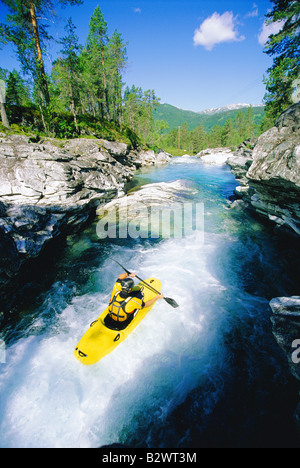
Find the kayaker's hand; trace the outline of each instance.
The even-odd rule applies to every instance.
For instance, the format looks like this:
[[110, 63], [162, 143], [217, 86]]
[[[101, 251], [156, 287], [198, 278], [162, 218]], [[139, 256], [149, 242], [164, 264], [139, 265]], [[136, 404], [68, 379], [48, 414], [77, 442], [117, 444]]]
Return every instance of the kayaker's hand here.
[[158, 294], [158, 295], [146, 302], [144, 306], [145, 308], [149, 307], [155, 303], [158, 299], [162, 299], [165, 297], [162, 294]]
[[130, 272], [129, 277], [135, 278], [136, 276], [136, 274], [135, 273], [131, 273]]

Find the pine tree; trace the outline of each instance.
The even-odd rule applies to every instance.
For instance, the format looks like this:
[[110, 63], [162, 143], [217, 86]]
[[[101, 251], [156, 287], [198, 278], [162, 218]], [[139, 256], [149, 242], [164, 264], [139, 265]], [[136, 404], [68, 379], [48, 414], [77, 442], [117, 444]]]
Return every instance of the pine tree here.
[[108, 68], [109, 72], [110, 92], [110, 97], [112, 109], [111, 108], [112, 119], [117, 122], [121, 123], [122, 119], [122, 89], [123, 85], [122, 80], [122, 72], [125, 67], [127, 62], [126, 51], [126, 44], [122, 40], [121, 34], [116, 30], [115, 30], [109, 41], [108, 46]]
[[[24, 74], [30, 74], [34, 83], [35, 92], [41, 112], [42, 117], [45, 129], [47, 129], [45, 118], [50, 101], [49, 86], [44, 65], [43, 52], [46, 48], [45, 43], [53, 38], [47, 33], [48, 26], [43, 20], [49, 11], [54, 11], [54, 0], [0, 0], [10, 10], [5, 23], [0, 23], [0, 32], [3, 36], [5, 42], [10, 42], [14, 44]], [[82, 3], [82, 0], [57, 0], [63, 6], [69, 4], [73, 5]]]
[[79, 57], [79, 64], [81, 72], [81, 114], [89, 113], [95, 118], [98, 112], [97, 96], [97, 88], [95, 85], [96, 76], [93, 73], [93, 69], [91, 66], [91, 59], [90, 55], [86, 49], [83, 49]]
[[265, 96], [266, 108], [266, 114], [274, 119], [288, 107], [293, 103], [292, 97], [294, 82], [300, 75], [300, 37], [299, 33], [300, 23], [300, 3], [296, 0], [272, 0], [274, 7], [272, 11], [266, 15], [270, 23], [282, 21], [283, 25], [280, 31], [276, 34], [270, 36], [265, 48], [265, 52], [270, 56], [274, 57], [273, 64], [268, 70], [269, 77], [265, 79], [267, 92]]
[[159, 100], [152, 89], [144, 92], [140, 87], [135, 87], [134, 85], [130, 88], [127, 86], [124, 93], [124, 108], [123, 112], [124, 118], [124, 124], [129, 127], [146, 141], [153, 142], [153, 136], [155, 132], [155, 123], [153, 113], [155, 107], [159, 104]]
[[30, 90], [28, 85], [25, 80], [21, 78], [20, 74], [14, 69], [11, 73], [10, 71], [7, 78], [6, 95], [6, 101], [9, 106], [13, 105], [20, 106], [27, 106], [30, 102]]
[[80, 63], [78, 54], [80, 50], [78, 38], [75, 32], [76, 28], [72, 22], [70, 17], [64, 30], [68, 33], [60, 42], [63, 46], [62, 51], [61, 49], [62, 58], [58, 59], [55, 63], [52, 70], [52, 74], [56, 87], [56, 93], [59, 101], [67, 108], [69, 108], [73, 116], [76, 130], [78, 133], [78, 125], [77, 116], [80, 106], [81, 101], [80, 98], [80, 84], [81, 86], [80, 78], [81, 74]]
[[139, 127], [139, 113], [141, 105], [142, 99], [142, 88], [136, 88], [134, 85], [130, 88], [127, 86], [124, 93], [124, 123], [134, 131], [138, 133]]
[[107, 67], [107, 45], [108, 41], [107, 30], [107, 24], [101, 11], [99, 6], [97, 6], [90, 20], [89, 31], [87, 42], [87, 50], [90, 64], [91, 78], [95, 91], [97, 102], [100, 108], [101, 117], [109, 119], [110, 115], [110, 110], [108, 90]]

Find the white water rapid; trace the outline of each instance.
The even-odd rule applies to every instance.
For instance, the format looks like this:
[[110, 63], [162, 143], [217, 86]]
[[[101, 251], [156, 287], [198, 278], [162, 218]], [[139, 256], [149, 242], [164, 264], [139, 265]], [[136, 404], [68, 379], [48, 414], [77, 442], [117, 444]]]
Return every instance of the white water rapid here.
[[[272, 393], [274, 386], [284, 385], [285, 368], [270, 331], [268, 299], [262, 271], [271, 272], [273, 251], [266, 239], [263, 227], [256, 221], [247, 219], [243, 215], [233, 216], [226, 199], [236, 185], [227, 167], [204, 166], [200, 161], [187, 157], [182, 160], [176, 159], [165, 169], [154, 169], [141, 174], [140, 183], [186, 179], [197, 189], [197, 200], [203, 202], [205, 211], [204, 242], [196, 244], [196, 232], [183, 239], [164, 239], [160, 241], [111, 242], [98, 240], [95, 223], [66, 248], [66, 265], [49, 289], [43, 293], [32, 309], [22, 312], [17, 321], [3, 330], [2, 337], [6, 343], [6, 360], [0, 366], [1, 447], [99, 447], [117, 442], [152, 447], [189, 447], [201, 442], [201, 433], [207, 421], [233, 386], [232, 396], [240, 389], [255, 388], [254, 394], [245, 392], [246, 406], [262, 401], [266, 405], [266, 392]], [[81, 336], [107, 305], [115, 279], [121, 272], [112, 257], [143, 278], [154, 276], [160, 277], [164, 294], [175, 299], [181, 306], [175, 310], [164, 301], [159, 301], [134, 332], [109, 355], [95, 365], [86, 368], [74, 358], [73, 351]], [[81, 290], [76, 282], [84, 270], [88, 281]], [[251, 422], [246, 409], [239, 403], [245, 412], [243, 422], [248, 427]], [[215, 421], [216, 426], [229, 424], [230, 419]], [[253, 409], [254, 427], [257, 414], [262, 409]], [[240, 383], [238, 375], [243, 375], [245, 386]], [[274, 281], [281, 275], [274, 269]], [[90, 255], [94, 260], [89, 264], [86, 258]], [[234, 405], [234, 395], [228, 400]]]

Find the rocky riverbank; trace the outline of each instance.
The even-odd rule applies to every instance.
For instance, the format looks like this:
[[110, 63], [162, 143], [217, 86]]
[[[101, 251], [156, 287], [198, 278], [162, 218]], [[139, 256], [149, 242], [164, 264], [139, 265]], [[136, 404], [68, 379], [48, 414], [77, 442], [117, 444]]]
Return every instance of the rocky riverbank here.
[[127, 183], [131, 180], [137, 168], [149, 165], [163, 164], [169, 161], [171, 156], [163, 152], [156, 154], [152, 151], [132, 150], [127, 144], [93, 139], [77, 139], [66, 141], [47, 139], [34, 143], [25, 136], [19, 135], [2, 135], [0, 137], [0, 247], [2, 253], [0, 259], [0, 277], [1, 311], [2, 315], [11, 308], [16, 291], [20, 285], [20, 278], [24, 265], [33, 259], [38, 258], [49, 242], [67, 233], [80, 229], [90, 218], [94, 216], [99, 205], [107, 203], [123, 194]]
[[[287, 109], [276, 121], [274, 127], [263, 134], [256, 140], [250, 140], [243, 143], [239, 148], [237, 152], [230, 156], [227, 162], [240, 185], [236, 187], [236, 194], [239, 199], [234, 203], [253, 210], [260, 216], [265, 219], [286, 235], [287, 243], [293, 236], [293, 243], [298, 245], [297, 252], [300, 252], [299, 244], [300, 226], [300, 102]], [[273, 314], [271, 318], [273, 333], [278, 343], [286, 355], [293, 375], [300, 381], [300, 350], [297, 354], [297, 349], [300, 349], [300, 296], [274, 298], [269, 302]], [[300, 426], [300, 401], [295, 414], [297, 420]]]
[[[300, 296], [294, 296], [290, 297], [281, 297], [275, 298], [270, 301], [270, 305], [273, 314], [271, 318], [273, 333], [279, 345], [287, 357], [290, 369], [293, 376], [300, 381]], [[295, 412], [295, 417], [299, 426], [299, 432], [300, 430], [300, 397], [299, 402]]]
[[287, 109], [277, 120], [274, 127], [264, 133], [257, 140], [250, 140], [241, 145], [238, 151], [227, 160], [227, 162], [240, 185], [236, 188], [236, 192], [239, 197], [261, 216], [267, 219], [282, 229], [299, 237], [300, 232], [300, 110], [300, 102]]

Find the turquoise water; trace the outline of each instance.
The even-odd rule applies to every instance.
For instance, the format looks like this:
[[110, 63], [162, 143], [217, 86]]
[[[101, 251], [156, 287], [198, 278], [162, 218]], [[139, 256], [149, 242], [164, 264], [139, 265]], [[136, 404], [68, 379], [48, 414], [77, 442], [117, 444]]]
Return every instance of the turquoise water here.
[[[69, 236], [64, 244], [45, 254], [45, 263], [56, 264], [56, 271], [48, 271], [44, 264], [45, 277], [39, 286], [38, 273], [32, 273], [31, 281], [38, 294], [25, 301], [22, 310], [7, 321], [0, 335], [6, 346], [5, 363], [0, 364], [0, 422], [2, 447], [97, 447], [117, 443], [132, 447], [258, 447], [294, 446], [298, 443], [292, 418], [297, 398], [295, 382], [289, 377], [286, 361], [274, 339], [271, 331], [269, 301], [274, 296], [297, 293], [293, 272], [293, 246], [288, 246], [267, 227], [243, 211], [230, 209], [230, 202], [236, 183], [227, 166], [206, 165], [194, 158], [174, 158], [169, 165], [140, 171], [130, 187], [156, 182], [181, 180], [194, 189], [193, 202], [204, 204], [204, 238], [200, 243], [196, 232], [181, 239], [98, 239], [94, 222], [80, 234]], [[120, 271], [112, 257], [143, 278], [155, 275], [161, 279], [164, 294], [175, 299], [181, 307], [173, 309], [164, 301], [160, 301], [134, 332], [116, 350], [94, 366], [85, 367], [73, 358], [74, 347], [90, 324], [107, 305], [113, 284]]]

